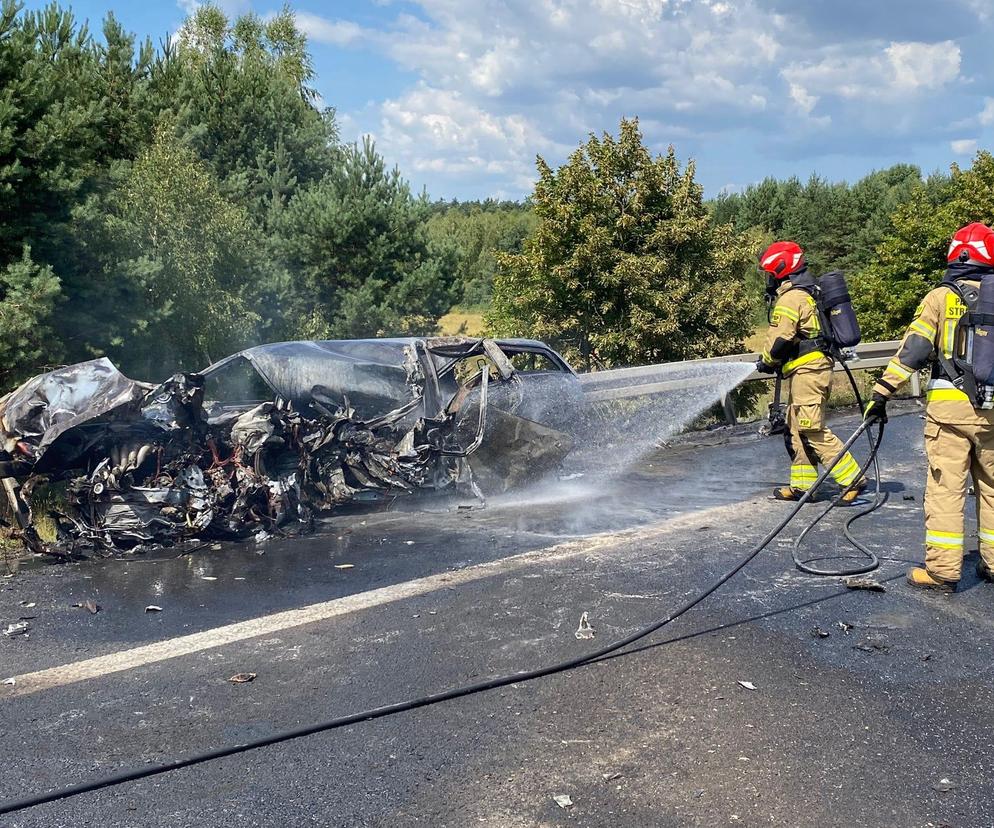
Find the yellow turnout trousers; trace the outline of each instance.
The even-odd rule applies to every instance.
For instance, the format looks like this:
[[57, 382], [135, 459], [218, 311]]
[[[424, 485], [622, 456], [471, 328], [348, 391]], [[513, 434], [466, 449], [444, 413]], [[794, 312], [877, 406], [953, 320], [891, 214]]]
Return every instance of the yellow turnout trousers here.
[[[825, 414], [833, 376], [831, 364], [824, 359], [820, 367], [800, 367], [785, 381], [787, 388], [787, 430], [785, 434], [785, 445], [791, 460], [790, 486], [801, 491], [809, 489], [817, 477], [819, 464], [827, 468], [843, 449], [843, 443], [825, 424]], [[847, 487], [859, 478], [859, 465], [851, 453], [847, 452], [832, 471], [833, 478], [843, 487]]]
[[960, 579], [964, 552], [964, 511], [969, 475], [973, 477], [977, 503], [979, 551], [986, 564], [994, 571], [994, 419], [974, 411], [967, 401], [959, 402], [962, 412], [943, 411], [953, 407], [955, 403], [929, 404], [925, 428], [925, 444], [928, 466], [924, 505], [926, 528], [926, 546], [925, 567], [934, 578], [954, 583]]

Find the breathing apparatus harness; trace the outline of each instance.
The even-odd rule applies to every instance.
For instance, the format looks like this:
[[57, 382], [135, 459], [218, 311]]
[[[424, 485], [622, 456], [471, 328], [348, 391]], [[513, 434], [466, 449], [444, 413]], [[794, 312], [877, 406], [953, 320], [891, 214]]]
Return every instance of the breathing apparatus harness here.
[[[939, 286], [949, 287], [966, 309], [956, 322], [951, 344], [951, 355], [947, 355], [941, 345], [936, 350], [938, 359], [933, 363], [932, 380], [946, 380], [965, 393], [977, 410], [994, 410], [994, 267], [966, 261], [951, 264]], [[979, 288], [971, 283], [979, 280]]]
[[[861, 333], [844, 274], [840, 271], [831, 271], [816, 279], [805, 270], [791, 276], [791, 288], [778, 294], [779, 280], [768, 274], [766, 292], [768, 322], [772, 320], [773, 309], [778, 298], [792, 290], [802, 290], [814, 299], [819, 320], [819, 333], [817, 337], [801, 341], [798, 356], [820, 350], [833, 360], [841, 364], [847, 376], [859, 410], [864, 411], [864, 402], [848, 362], [853, 356], [853, 349], [861, 342]], [[856, 521], [874, 512], [884, 504], [887, 495], [881, 490], [880, 472], [876, 449], [883, 430], [881, 422], [877, 441], [869, 435], [871, 454], [867, 465], [873, 464], [875, 491], [873, 500], [868, 508], [848, 518], [843, 527], [843, 537], [867, 559], [865, 563], [849, 567], [833, 569], [815, 566], [813, 559], [802, 559], [799, 548], [808, 535], [840, 502], [865, 474], [865, 469], [795, 539], [792, 546], [792, 557], [797, 568], [809, 574], [834, 577], [864, 574], [879, 567], [879, 558], [852, 534], [852, 526]], [[769, 407], [767, 434], [780, 434], [787, 430], [786, 405], [782, 400], [782, 370], [778, 369], [775, 376], [774, 398]]]

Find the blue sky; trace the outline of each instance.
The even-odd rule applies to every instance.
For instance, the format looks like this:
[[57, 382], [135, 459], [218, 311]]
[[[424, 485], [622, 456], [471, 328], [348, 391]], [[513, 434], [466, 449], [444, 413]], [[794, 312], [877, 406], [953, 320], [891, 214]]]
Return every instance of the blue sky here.
[[[767, 176], [811, 175], [853, 180], [871, 170], [907, 160], [929, 171], [968, 164], [977, 149], [994, 146], [994, 1], [984, 0], [420, 0], [323, 3], [307, 0], [291, 3], [309, 37], [323, 99], [338, 110], [343, 139], [369, 134], [414, 185], [439, 198], [523, 197], [531, 190], [536, 153], [557, 164], [591, 132], [615, 131], [620, 117], [639, 115], [648, 144], [660, 152], [671, 142], [681, 159], [695, 158], [699, 179], [709, 194], [742, 188]], [[123, 0], [78, 0], [72, 8], [94, 28], [109, 9], [129, 28], [156, 41], [177, 28], [196, 0], [134, 3]], [[281, 6], [281, 0], [224, 0], [219, 4], [231, 14], [252, 11], [265, 15]]]

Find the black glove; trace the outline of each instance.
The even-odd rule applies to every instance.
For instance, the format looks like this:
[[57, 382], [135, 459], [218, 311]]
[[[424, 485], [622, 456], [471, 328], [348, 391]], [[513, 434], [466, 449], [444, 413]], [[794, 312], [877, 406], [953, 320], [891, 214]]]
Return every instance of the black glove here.
[[886, 423], [888, 419], [886, 411], [887, 399], [882, 395], [878, 393], [874, 393], [871, 401], [866, 407], [864, 411], [864, 420], [878, 420], [882, 423]]
[[775, 374], [777, 370], [777, 366], [774, 365], [767, 362], [760, 356], [755, 365], [756, 371], [762, 374]]
[[786, 430], [787, 426], [786, 419], [786, 405], [782, 404], [771, 404], [768, 411], [769, 431], [769, 435], [783, 434]]

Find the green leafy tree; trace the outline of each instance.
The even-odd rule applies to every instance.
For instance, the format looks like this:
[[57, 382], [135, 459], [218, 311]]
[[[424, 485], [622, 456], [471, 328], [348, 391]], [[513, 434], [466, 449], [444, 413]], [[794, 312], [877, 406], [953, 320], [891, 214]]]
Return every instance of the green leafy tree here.
[[490, 306], [498, 255], [502, 253], [521, 253], [525, 239], [533, 230], [537, 223], [530, 206], [509, 203], [484, 202], [454, 205], [438, 210], [428, 221], [427, 228], [429, 235], [439, 246], [451, 243], [456, 247], [457, 267], [455, 280], [456, 301], [463, 308], [482, 308]]
[[897, 208], [892, 220], [893, 229], [878, 245], [873, 262], [851, 287], [865, 338], [886, 339], [897, 337], [904, 331], [922, 297], [941, 280], [946, 264], [946, 254], [951, 236], [959, 227], [972, 222], [994, 223], [994, 156], [982, 150], [977, 155], [970, 170], [963, 170], [953, 164], [949, 179], [938, 178], [916, 185], [909, 201]]
[[720, 196], [711, 205], [714, 221], [732, 223], [738, 232], [753, 229], [774, 238], [795, 240], [804, 248], [810, 265], [817, 271], [841, 269], [856, 273], [871, 262], [876, 247], [891, 228], [891, 218], [896, 209], [910, 198], [914, 187], [921, 183], [921, 171], [913, 165], [899, 164], [885, 170], [873, 172], [851, 186], [845, 183], [831, 183], [814, 175], [803, 185], [796, 177], [780, 181], [770, 178], [739, 193]]
[[42, 361], [58, 355], [50, 343], [51, 332], [48, 323], [56, 301], [60, 294], [60, 285], [51, 268], [32, 261], [30, 248], [24, 247], [21, 259], [0, 269], [0, 386], [10, 387], [30, 376]]
[[[251, 341], [259, 320], [253, 300], [258, 278], [253, 261], [253, 233], [246, 211], [225, 199], [212, 172], [190, 149], [181, 144], [168, 123], [158, 128], [154, 139], [106, 199], [86, 203], [75, 215], [87, 241], [86, 252], [92, 278], [71, 297], [66, 328], [91, 335], [74, 341], [80, 356], [109, 352], [125, 370], [156, 379], [177, 369], [195, 370]], [[93, 314], [98, 324], [87, 327], [86, 317]]]
[[501, 255], [489, 323], [498, 334], [532, 336], [555, 343], [584, 368], [676, 360], [736, 352], [750, 329], [750, 304], [740, 276], [752, 254], [728, 225], [712, 225], [691, 163], [682, 170], [671, 147], [666, 155], [653, 157], [643, 143], [637, 120], [622, 120], [619, 138], [592, 136], [556, 171], [538, 158], [539, 178], [532, 199], [539, 224], [520, 254]]
[[397, 170], [388, 168], [370, 140], [345, 148], [340, 165], [316, 185], [298, 193], [287, 206], [277, 227], [287, 273], [293, 274], [282, 302], [288, 331], [300, 336], [347, 338], [375, 336], [429, 334], [436, 330], [438, 318], [452, 306], [455, 263], [455, 250], [429, 238], [425, 225], [430, 206], [425, 198], [415, 198]]

